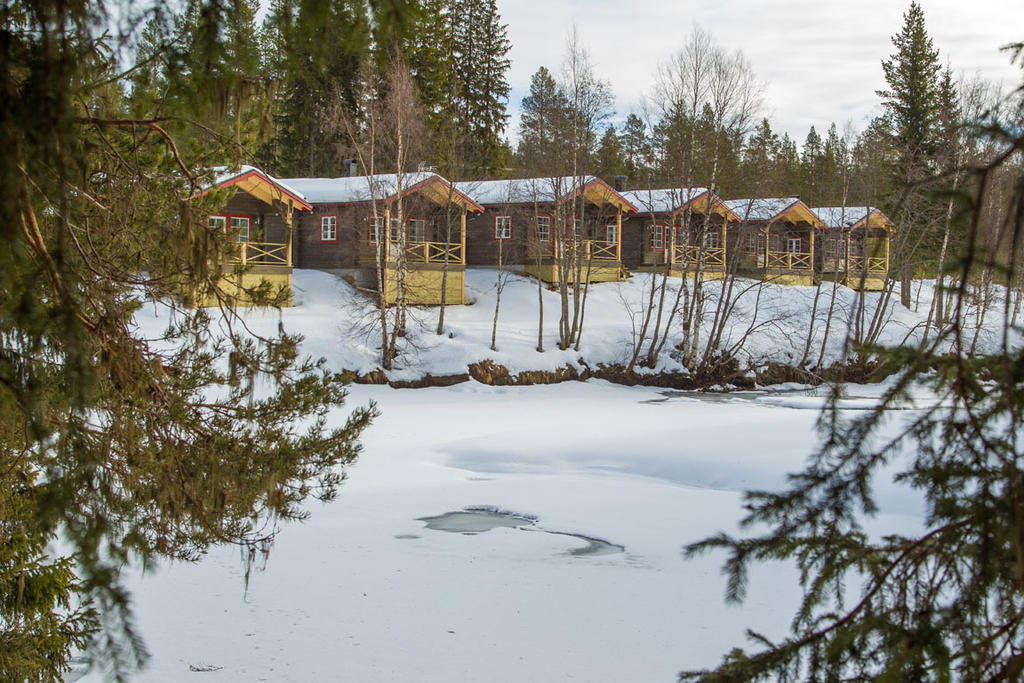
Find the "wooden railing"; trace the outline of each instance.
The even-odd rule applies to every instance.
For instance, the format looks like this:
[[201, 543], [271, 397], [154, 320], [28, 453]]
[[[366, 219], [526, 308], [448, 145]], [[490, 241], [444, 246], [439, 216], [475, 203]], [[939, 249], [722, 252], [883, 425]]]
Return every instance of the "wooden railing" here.
[[286, 243], [247, 242], [239, 242], [237, 255], [229, 257], [228, 263], [246, 265], [290, 267], [290, 261]]
[[888, 265], [885, 257], [870, 257], [850, 256], [849, 261], [848, 269], [852, 272], [885, 273], [888, 271]]
[[[720, 247], [714, 248], [704, 248], [704, 263], [705, 267], [725, 267], [725, 249]], [[685, 248], [686, 259], [689, 266], [696, 267], [699, 262], [701, 248], [692, 245]], [[683, 249], [677, 248], [674, 254], [674, 263], [682, 263], [683, 257]]]
[[[584, 261], [590, 260], [597, 261], [618, 261], [617, 243], [600, 240], [581, 240], [576, 243], [580, 259]], [[527, 258], [536, 258], [538, 254], [542, 257], [554, 257], [557, 249], [566, 255], [570, 254], [573, 247], [572, 241], [567, 239], [564, 243], [542, 242], [532, 241], [527, 244]]]
[[[450, 264], [464, 264], [464, 258], [462, 243], [436, 242], [411, 242], [406, 244], [406, 262], [411, 263], [420, 263], [437, 264], [444, 263], [447, 255], [447, 259]], [[393, 250], [399, 246], [392, 243]], [[393, 259], [398, 253], [393, 251]]]
[[598, 261], [617, 261], [617, 243], [596, 240], [583, 240], [583, 258]]
[[780, 268], [790, 270], [812, 270], [811, 254], [807, 252], [769, 251], [767, 254], [767, 260], [766, 264], [768, 268]]

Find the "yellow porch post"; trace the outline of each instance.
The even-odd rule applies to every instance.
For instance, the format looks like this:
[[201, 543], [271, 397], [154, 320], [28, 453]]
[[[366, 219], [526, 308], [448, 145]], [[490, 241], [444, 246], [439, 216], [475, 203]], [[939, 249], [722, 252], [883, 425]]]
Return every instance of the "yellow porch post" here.
[[285, 212], [286, 236], [286, 267], [291, 268], [293, 264], [292, 252], [293, 242], [293, 212], [290, 207], [286, 207]]
[[767, 223], [765, 230], [765, 251], [763, 267], [767, 269], [770, 261], [769, 257], [770, 251], [770, 230], [771, 224]]
[[466, 261], [466, 211], [463, 210], [460, 217], [460, 263], [465, 265]]
[[465, 278], [466, 274], [465, 265], [467, 260], [466, 257], [466, 211], [464, 208], [460, 217], [460, 261], [463, 266], [462, 273], [462, 286], [460, 289], [460, 304], [465, 304]]
[[618, 267], [618, 273], [622, 277], [623, 267], [623, 211], [621, 207], [615, 214], [615, 262]]
[[728, 253], [727, 249], [728, 241], [728, 221], [724, 216], [721, 228], [721, 241], [722, 257], [723, 279], [726, 278], [724, 274], [727, 270], [728, 264]]
[[815, 257], [814, 259], [815, 246], [816, 230], [812, 227], [810, 231], [810, 268], [812, 275], [812, 280], [815, 267]]
[[389, 269], [388, 266], [390, 255], [390, 208], [386, 207], [384, 213], [383, 240], [384, 252], [381, 258], [381, 279], [384, 290], [384, 300], [386, 304], [392, 303], [390, 293]]
[[848, 283], [850, 274], [850, 244], [851, 232], [847, 230], [846, 237], [846, 241], [845, 259], [844, 270]]
[[[890, 240], [891, 236], [888, 230], [886, 231], [885, 246], [885, 261], [886, 273], [888, 276], [889, 270], [890, 244]], [[865, 256], [867, 252], [865, 248]], [[867, 263], [867, 261], [864, 262]]]

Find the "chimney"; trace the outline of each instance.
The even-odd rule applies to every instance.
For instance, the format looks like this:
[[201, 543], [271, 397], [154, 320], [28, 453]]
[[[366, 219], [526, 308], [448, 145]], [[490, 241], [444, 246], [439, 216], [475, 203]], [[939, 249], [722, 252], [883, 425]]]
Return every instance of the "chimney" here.
[[614, 182], [614, 188], [617, 192], [621, 192], [626, 190], [627, 181], [628, 179], [626, 175], [616, 175], [613, 180]]
[[349, 158], [343, 160], [344, 169], [345, 169], [344, 175], [347, 177], [351, 177], [355, 176], [358, 166], [355, 161], [355, 159]]

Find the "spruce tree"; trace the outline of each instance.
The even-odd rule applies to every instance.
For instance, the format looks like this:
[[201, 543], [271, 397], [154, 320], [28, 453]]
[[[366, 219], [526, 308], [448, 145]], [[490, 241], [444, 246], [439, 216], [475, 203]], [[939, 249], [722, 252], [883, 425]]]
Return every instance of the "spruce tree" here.
[[602, 136], [596, 152], [595, 174], [610, 185], [614, 185], [614, 177], [626, 174], [626, 163], [620, 138], [615, 129], [614, 125], [609, 125]]
[[624, 124], [620, 139], [625, 159], [625, 171], [632, 178], [641, 184], [646, 184], [650, 172], [651, 142], [647, 132], [647, 124], [636, 114], [630, 113]]
[[802, 200], [810, 206], [817, 205], [820, 185], [820, 173], [823, 150], [821, 137], [812, 125], [803, 145], [801, 155], [801, 175], [802, 181], [800, 195]]
[[900, 32], [891, 39], [897, 51], [881, 64], [889, 88], [876, 92], [882, 98], [896, 147], [900, 152], [900, 162], [897, 170], [901, 180], [912, 178], [917, 174], [917, 167], [928, 159], [935, 150], [935, 128], [938, 112], [938, 79], [940, 68], [938, 53], [926, 31], [923, 10], [913, 1], [904, 16], [904, 23]]
[[[195, 560], [216, 544], [236, 544], [251, 561], [269, 549], [280, 523], [306, 516], [305, 501], [335, 496], [373, 410], [357, 408], [347, 420], [331, 414], [345, 399], [344, 379], [299, 351], [299, 338], [284, 331], [261, 339], [248, 335], [226, 297], [215, 310], [180, 307], [181, 295], [202, 288], [216, 293], [227, 254], [238, 248], [223, 231], [209, 228], [206, 217], [227, 202], [231, 191], [201, 192], [212, 184], [211, 166], [235, 159], [254, 127], [248, 118], [254, 92], [241, 84], [249, 71], [227, 68], [234, 60], [251, 61], [250, 47], [237, 45], [251, 25], [252, 2], [197, 3], [181, 23], [157, 20], [147, 25], [146, 58], [159, 61], [159, 88], [143, 88], [136, 78], [130, 95], [115, 27], [125, 8], [75, 0], [45, 1], [6, 7], [0, 67], [0, 179], [0, 526], [0, 680], [59, 680], [74, 647], [94, 656], [104, 651], [117, 676], [145, 658], [145, 649], [132, 624], [129, 596], [118, 576], [121, 568], [162, 559]], [[142, 310], [165, 321], [163, 333], [144, 335], [135, 318]], [[260, 303], [280, 302], [280, 297], [258, 286], [247, 293]], [[382, 22], [395, 3], [372, 2]], [[50, 555], [54, 538], [74, 561]], [[291, 27], [309, 36], [313, 27]]]
[[[746, 493], [743, 526], [750, 535], [735, 537], [723, 533], [688, 546], [688, 555], [716, 549], [726, 550], [727, 600], [743, 600], [751, 563], [788, 561], [797, 565], [803, 596], [786, 637], [775, 640], [750, 632], [756, 652], [733, 649], [715, 670], [683, 672], [682, 680], [721, 681], [813, 680], [950, 681], [1019, 681], [1024, 673], [1024, 568], [1024, 475], [1021, 413], [1024, 409], [1024, 351], [1009, 333], [987, 356], [974, 354], [976, 283], [1001, 261], [1000, 278], [1007, 294], [1021, 275], [1020, 246], [1024, 233], [1024, 171], [1012, 152], [1024, 148], [1024, 106], [1007, 99], [1003, 117], [985, 121], [983, 140], [990, 154], [971, 169], [970, 191], [958, 197], [968, 209], [960, 215], [966, 245], [957, 257], [959, 286], [953, 293], [952, 316], [935, 336], [916, 346], [861, 349], [897, 372], [874, 408], [857, 416], [840, 410], [838, 388], [819, 422], [823, 443], [804, 470], [791, 476], [782, 491]], [[865, 519], [880, 512], [875, 489], [880, 478], [912, 491], [925, 505], [921, 531], [883, 535], [866, 530]], [[1011, 262], [986, 249], [985, 216], [992, 211], [1004, 217], [1001, 225], [1016, 246]], [[859, 140], [854, 156], [863, 162], [887, 157], [885, 122], [872, 125]], [[999, 305], [985, 324], [1011, 327], [1012, 308]], [[999, 177], [1008, 185], [1005, 193], [986, 193]], [[934, 396], [921, 401], [920, 387], [928, 387]], [[877, 174], [878, 165], [868, 163], [863, 172]]]
[[564, 90], [558, 85], [548, 69], [542, 66], [532, 75], [529, 93], [521, 102], [520, 140], [517, 150], [518, 161], [527, 173], [545, 173], [564, 174], [571, 166], [571, 150], [568, 142], [571, 130], [568, 114], [568, 101]]

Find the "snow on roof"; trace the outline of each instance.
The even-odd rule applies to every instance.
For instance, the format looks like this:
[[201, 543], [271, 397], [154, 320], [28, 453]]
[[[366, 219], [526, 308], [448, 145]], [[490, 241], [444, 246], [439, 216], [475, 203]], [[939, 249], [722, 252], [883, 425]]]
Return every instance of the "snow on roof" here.
[[850, 228], [861, 221], [868, 215], [877, 210], [875, 207], [866, 207], [862, 206], [858, 207], [848, 206], [850, 207], [824, 207], [812, 209], [822, 220], [829, 228], [839, 229], [842, 228]]
[[517, 204], [527, 204], [535, 202], [550, 203], [565, 197], [597, 180], [594, 176], [577, 177], [573, 176], [483, 181], [470, 181], [455, 183], [457, 188], [478, 203], [484, 205]]
[[725, 201], [725, 205], [737, 215], [743, 221], [769, 221], [800, 201], [798, 197], [784, 197], [782, 198], [750, 198]]
[[269, 175], [257, 167], [246, 165], [241, 165], [238, 169], [234, 169], [224, 166], [212, 168], [215, 174], [212, 186], [218, 186], [235, 178], [254, 172], [264, 177], [272, 183], [277, 185], [286, 191], [294, 195], [300, 199], [307, 200], [303, 193], [291, 186], [286, 182]]
[[[290, 178], [283, 181], [301, 192], [305, 199], [312, 204], [337, 204], [385, 200], [396, 194], [398, 186], [398, 174], [378, 174], [373, 176], [357, 176], [333, 178]], [[413, 172], [404, 174], [402, 180], [403, 190], [407, 190], [428, 180], [436, 178], [448, 184], [440, 175], [430, 172]]]
[[674, 188], [670, 189], [634, 190], [620, 193], [642, 213], [670, 213], [680, 208], [690, 201], [699, 197], [708, 192], [707, 188]]

